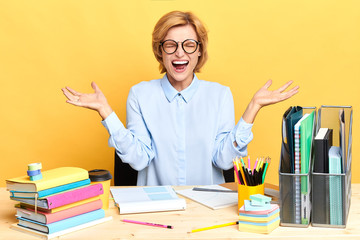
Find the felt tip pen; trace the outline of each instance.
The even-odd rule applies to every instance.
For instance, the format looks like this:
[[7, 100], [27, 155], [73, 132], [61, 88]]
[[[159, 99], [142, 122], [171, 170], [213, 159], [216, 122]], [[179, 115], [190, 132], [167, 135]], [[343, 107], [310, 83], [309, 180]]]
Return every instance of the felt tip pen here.
[[158, 224], [156, 223], [152, 223], [137, 221], [133, 220], [123, 219], [122, 221], [124, 222], [138, 224], [150, 226], [159, 227], [171, 229], [173, 229], [173, 227], [169, 225]]

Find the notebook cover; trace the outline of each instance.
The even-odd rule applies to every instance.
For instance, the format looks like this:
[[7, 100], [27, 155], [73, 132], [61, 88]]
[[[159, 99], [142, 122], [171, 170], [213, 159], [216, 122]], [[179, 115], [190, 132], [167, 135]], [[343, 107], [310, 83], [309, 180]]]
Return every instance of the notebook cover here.
[[73, 182], [84, 180], [89, 178], [88, 171], [84, 169], [75, 167], [60, 167], [62, 168], [57, 168], [41, 172], [43, 177], [41, 180], [34, 181], [30, 181], [29, 176], [26, 175], [21, 177], [13, 178], [6, 180], [6, 184], [7, 190], [37, 192], [42, 190], [51, 188], [66, 184]]
[[[100, 199], [100, 196], [97, 196], [93, 197], [79, 201], [62, 206], [56, 208], [50, 209], [38, 207], [37, 206], [37, 210], [42, 212], [49, 213], [53, 213], [61, 211], [67, 209], [84, 204], [90, 202]], [[19, 208], [28, 209], [35, 209], [35, 206], [27, 203], [19, 202], [21, 203], [15, 204], [15, 207]]]
[[36, 194], [36, 193], [39, 195], [36, 197], [41, 198], [50, 195], [55, 194], [66, 191], [76, 188], [88, 185], [90, 185], [90, 179], [87, 179], [75, 182], [74, 182], [67, 184], [62, 185], [52, 188], [47, 189], [37, 192], [32, 192], [16, 191], [11, 190], [10, 193], [11, 197], [28, 198], [35, 198]]
[[[329, 211], [330, 213], [329, 204], [329, 180], [328, 176], [313, 175], [312, 181], [314, 182], [312, 192], [313, 197], [312, 202], [312, 210], [314, 213], [312, 216], [312, 220], [314, 223], [325, 224], [330, 224]], [[332, 129], [327, 129], [326, 133], [322, 139], [315, 137], [314, 142], [314, 172], [319, 173], [329, 173], [329, 159], [328, 154], [329, 150], [332, 145], [333, 131]]]
[[64, 230], [73, 227], [90, 222], [95, 220], [100, 219], [105, 217], [105, 213], [103, 209], [99, 209], [94, 211], [93, 211], [76, 216], [49, 224], [43, 224], [30, 220], [23, 218], [18, 218], [20, 227], [21, 226], [26, 227], [36, 230], [43, 229], [46, 231], [41, 231], [50, 234]]
[[31, 220], [39, 222], [44, 224], [48, 224], [62, 220], [82, 214], [99, 209], [101, 209], [102, 205], [102, 202], [99, 198], [98, 200], [83, 204], [67, 209], [58, 212], [52, 213], [46, 213], [38, 211], [37, 210], [37, 214], [33, 209], [24, 209], [18, 208], [17, 211], [17, 216], [25, 218]]
[[[83, 187], [79, 188], [69, 191], [53, 195], [41, 199], [37, 199], [37, 206], [39, 206], [43, 208], [51, 209], [59, 207], [76, 202], [93, 197], [103, 194], [103, 187], [101, 183], [97, 184], [96, 184]], [[11, 199], [30, 204], [35, 205], [35, 199], [13, 198], [12, 196]]]

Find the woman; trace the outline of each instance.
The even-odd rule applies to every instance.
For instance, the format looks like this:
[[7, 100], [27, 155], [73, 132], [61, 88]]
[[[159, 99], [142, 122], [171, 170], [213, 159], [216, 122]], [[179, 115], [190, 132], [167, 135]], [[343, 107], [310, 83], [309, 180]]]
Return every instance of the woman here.
[[137, 185], [202, 185], [224, 183], [222, 169], [231, 169], [234, 156], [247, 156], [247, 145], [252, 139], [252, 125], [259, 110], [264, 106], [282, 101], [289, 98], [298, 92], [298, 86], [284, 92], [292, 82], [287, 83], [275, 91], [269, 91], [271, 80], [256, 92], [236, 126], [235, 126], [233, 98], [230, 89], [217, 83], [200, 80], [195, 75], [207, 61], [207, 32], [203, 24], [194, 14], [187, 12], [174, 11], [164, 15], [154, 27], [152, 45], [155, 56], [160, 65], [160, 72], [166, 74], [160, 79], [139, 83], [131, 88], [127, 102], [127, 128], [125, 128], [111, 108], [98, 86], [93, 81], [92, 86], [95, 92], [90, 94], [80, 93], [68, 87], [62, 89], [70, 104], [96, 110], [103, 119], [102, 123], [110, 134], [109, 145], [115, 148], [117, 153], [123, 162], [129, 163], [133, 168], [139, 171]]

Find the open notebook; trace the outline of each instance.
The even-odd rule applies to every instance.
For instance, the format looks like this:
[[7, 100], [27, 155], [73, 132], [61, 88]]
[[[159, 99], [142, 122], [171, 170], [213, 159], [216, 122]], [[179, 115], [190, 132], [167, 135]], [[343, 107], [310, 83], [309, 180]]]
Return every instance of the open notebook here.
[[[222, 192], [202, 191], [196, 191], [191, 188], [189, 189], [178, 190], [175, 192], [190, 199], [208, 207], [212, 209], [218, 209], [233, 206], [238, 204], [238, 196], [237, 192]], [[228, 190], [230, 191], [230, 189], [223, 187], [219, 185], [208, 185], [204, 186], [200, 186], [203, 188], [212, 189], [224, 190]]]

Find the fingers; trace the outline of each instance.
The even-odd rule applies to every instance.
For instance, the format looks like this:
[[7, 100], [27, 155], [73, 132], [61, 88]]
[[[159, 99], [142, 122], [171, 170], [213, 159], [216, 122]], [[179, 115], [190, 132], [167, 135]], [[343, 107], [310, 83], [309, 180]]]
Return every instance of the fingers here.
[[74, 105], [78, 105], [79, 104], [80, 96], [76, 96], [71, 93], [68, 89], [69, 88], [62, 88], [63, 93], [67, 98], [69, 100], [65, 101]]
[[282, 92], [286, 90], [293, 82], [291, 79], [290, 81], [289, 81], [278, 89], [279, 92]]
[[72, 94], [76, 96], [79, 96], [80, 94], [80, 93], [69, 87], [66, 87], [67, 90]]
[[91, 85], [92, 88], [94, 89], [95, 93], [100, 93], [98, 92], [102, 93], [102, 92], [95, 82], [92, 82]]
[[265, 84], [263, 87], [267, 89], [271, 86], [272, 82], [272, 81], [270, 78]]
[[281, 101], [285, 100], [289, 98], [298, 93], [299, 86], [297, 86], [288, 91], [284, 93], [281, 93], [282, 95]]

